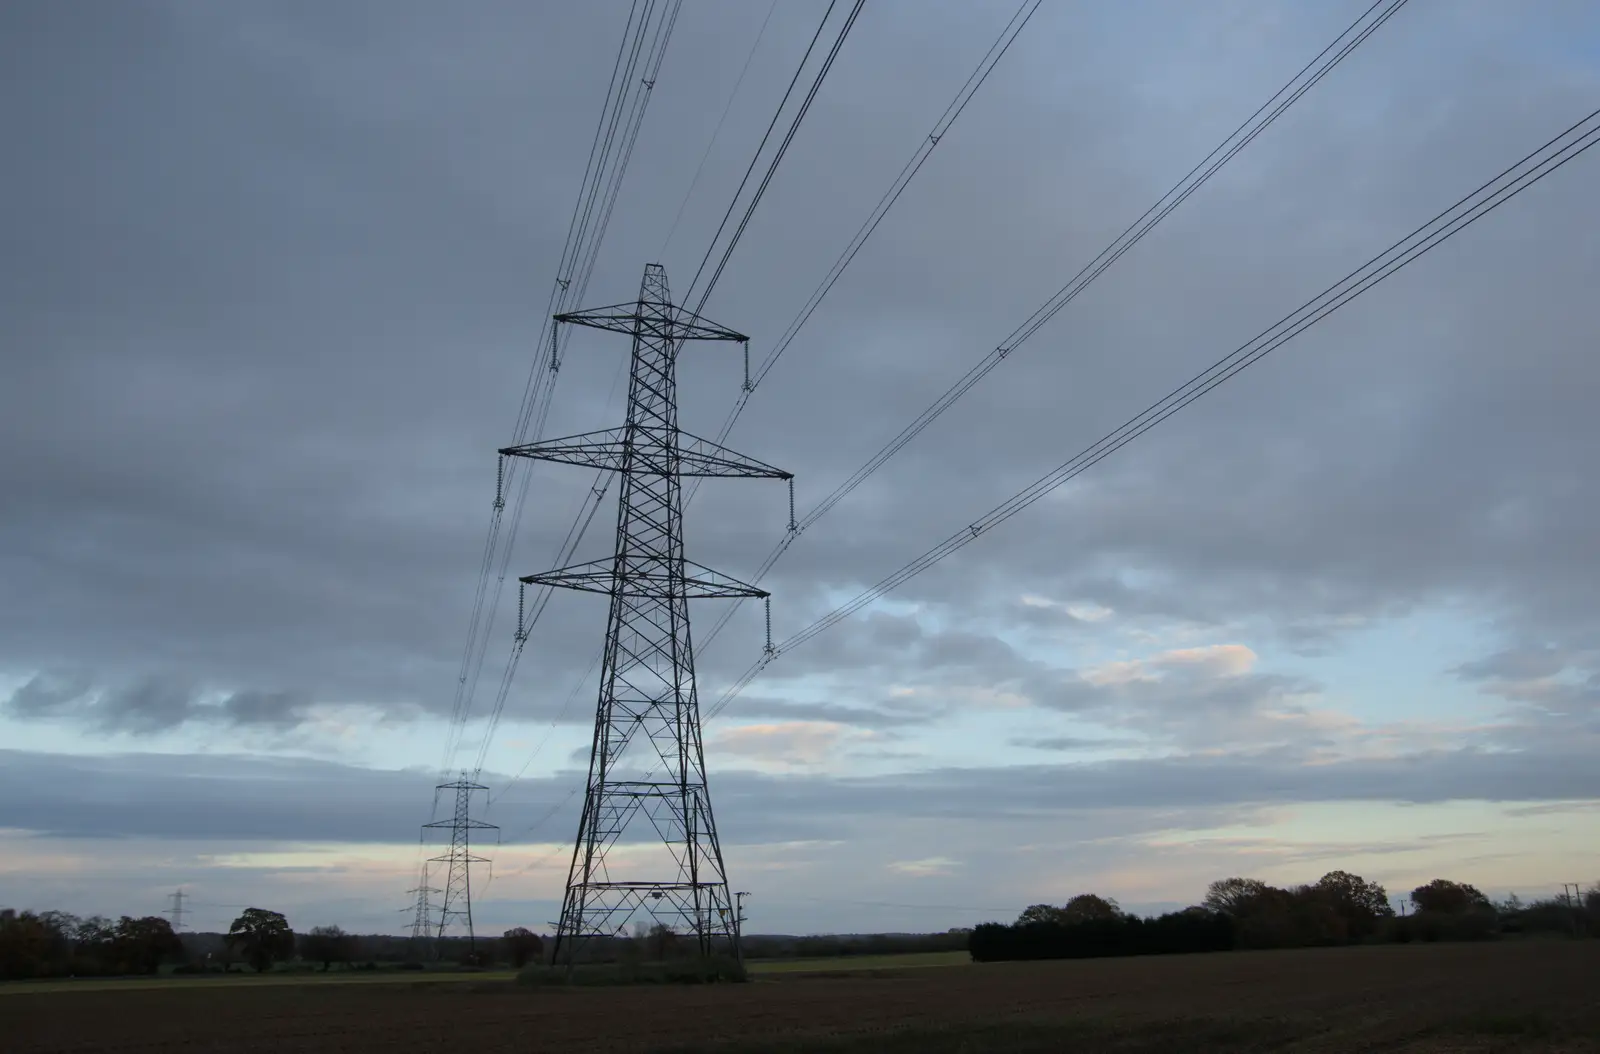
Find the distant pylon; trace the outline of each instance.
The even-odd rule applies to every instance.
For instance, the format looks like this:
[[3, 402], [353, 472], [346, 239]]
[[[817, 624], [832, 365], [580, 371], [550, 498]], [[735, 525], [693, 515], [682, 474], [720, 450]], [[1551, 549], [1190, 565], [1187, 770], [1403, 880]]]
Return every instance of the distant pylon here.
[[[663, 267], [652, 263], [646, 269], [637, 302], [555, 316], [554, 320], [632, 336], [631, 372], [627, 419], [621, 428], [505, 448], [500, 454], [618, 471], [622, 475], [614, 556], [520, 579], [523, 584], [586, 590], [610, 596], [610, 610], [585, 800], [551, 960], [573, 963], [589, 938], [616, 936], [640, 913], [695, 940], [702, 957], [720, 949], [738, 954], [738, 931], [707, 787], [687, 600], [698, 598], [768, 597], [767, 593], [684, 559], [681, 484], [682, 477], [737, 477], [791, 480], [793, 475], [679, 430], [675, 368], [679, 347], [689, 339], [748, 343], [748, 338], [672, 303]], [[666, 851], [607, 855], [640, 816], [631, 850], [654, 844]]]
[[473, 830], [499, 830], [496, 825], [471, 819], [469, 815], [471, 794], [475, 791], [488, 791], [487, 787], [471, 781], [463, 770], [458, 780], [438, 785], [437, 790], [455, 791], [455, 807], [452, 819], [425, 824], [424, 828], [451, 829], [451, 843], [449, 853], [429, 859], [431, 863], [441, 863], [447, 865], [447, 875], [437, 931], [437, 938], [443, 938], [452, 920], [465, 925], [470, 950], [476, 951], [471, 909], [470, 864], [489, 862], [486, 858], [471, 854], [469, 833]]
[[182, 906], [186, 893], [180, 888], [168, 896], [171, 906], [168, 911], [172, 927], [175, 932], [180, 931], [183, 927], [183, 916], [189, 912]]
[[418, 887], [405, 891], [416, 896], [409, 951], [419, 961], [433, 959], [433, 943], [431, 929], [432, 912], [429, 895], [441, 892], [428, 884], [428, 872], [427, 861], [422, 864]]

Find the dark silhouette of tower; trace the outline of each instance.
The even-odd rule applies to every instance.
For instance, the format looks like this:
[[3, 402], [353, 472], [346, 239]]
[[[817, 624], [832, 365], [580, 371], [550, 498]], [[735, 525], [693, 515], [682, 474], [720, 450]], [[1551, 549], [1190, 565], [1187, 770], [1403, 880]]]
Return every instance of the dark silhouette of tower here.
[[418, 886], [405, 892], [415, 895], [414, 913], [408, 952], [417, 961], [431, 960], [434, 956], [432, 933], [432, 913], [430, 895], [442, 892], [428, 883], [428, 862], [423, 862]]
[[[553, 950], [554, 961], [575, 962], [587, 938], [617, 936], [640, 913], [695, 940], [701, 956], [720, 949], [738, 952], [738, 928], [707, 788], [687, 600], [701, 598], [768, 597], [767, 593], [684, 559], [681, 480], [685, 477], [792, 478], [790, 474], [678, 429], [675, 360], [685, 340], [748, 342], [748, 338], [672, 303], [663, 267], [647, 265], [637, 302], [554, 316], [557, 324], [582, 325], [633, 337], [627, 420], [623, 427], [501, 449], [500, 454], [613, 470], [622, 474], [614, 556], [523, 578], [522, 584], [577, 589], [609, 595], [610, 607], [586, 795]], [[657, 843], [664, 851], [607, 858], [631, 827], [634, 838]]]
[[183, 921], [184, 915], [191, 913], [184, 906], [184, 900], [187, 894], [180, 888], [167, 896], [172, 905], [168, 911], [170, 917], [172, 929], [176, 932], [181, 931], [185, 925]]
[[[438, 785], [437, 791], [454, 791], [455, 803], [453, 818], [423, 825], [425, 829], [450, 829], [451, 843], [447, 854], [432, 858], [428, 862], [446, 864], [447, 874], [437, 932], [437, 938], [443, 938], [452, 919], [464, 925], [470, 950], [476, 951], [471, 909], [470, 864], [488, 862], [486, 858], [472, 854], [470, 844], [472, 830], [498, 830], [498, 826], [470, 818], [470, 797], [475, 790], [487, 792], [488, 788], [470, 780], [463, 771], [456, 781]], [[419, 898], [425, 898], [427, 894], [419, 891]]]

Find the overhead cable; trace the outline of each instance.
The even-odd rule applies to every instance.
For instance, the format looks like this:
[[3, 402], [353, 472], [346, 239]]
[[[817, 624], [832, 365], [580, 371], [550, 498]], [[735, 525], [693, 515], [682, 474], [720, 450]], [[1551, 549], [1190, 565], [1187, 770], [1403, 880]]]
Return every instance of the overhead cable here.
[[[617, 54], [580, 189], [561, 254], [514, 431], [518, 444], [541, 434], [548, 416], [559, 366], [560, 349], [552, 339], [551, 319], [585, 291], [616, 203], [616, 199], [683, 0], [634, 0]], [[440, 771], [449, 771], [468, 721], [505, 576], [505, 569], [526, 501], [529, 476], [518, 463], [502, 467], [483, 552]], [[509, 533], [503, 531], [506, 495], [516, 485]]]
[[[724, 246], [720, 265], [700, 293], [700, 307], [704, 305], [732, 254], [851, 29], [865, 0], [858, 0], [837, 32], [824, 60], [814, 75], [806, 93], [753, 196], [748, 200], [743, 216]], [[795, 72], [786, 91], [706, 252], [701, 265], [702, 272], [716, 249], [771, 138], [829, 22], [837, 0], [832, 0]], [[551, 593], [551, 587], [541, 587], [542, 593], [536, 598], [533, 616], [521, 626], [507, 663], [487, 733], [479, 752], [477, 771], [481, 769], [493, 732], [497, 725], [527, 634], [542, 613]], [[610, 484], [610, 474], [602, 469], [591, 489], [595, 502], [580, 509], [567, 538], [572, 549], [580, 542]], [[507, 565], [503, 559], [497, 582], [504, 583]], [[548, 732], [535, 751], [542, 749]], [[528, 478], [524, 475], [523, 490], [524, 496]], [[566, 560], [561, 558], [554, 566], [561, 566]], [[523, 501], [519, 495], [518, 515]]]
[[[1024, 0], [970, 74], [833, 264], [744, 386], [714, 440], [720, 444], [727, 439], [755, 390], [803, 328], [947, 134], [1040, 6], [1043, 0]], [[684, 504], [691, 503], [703, 480], [697, 479], [691, 485]]]
[[[750, 581], [758, 585], [798, 537], [833, 509], [1033, 335], [1287, 111], [1405, 5], [1409, 0], [1377, 0], [1139, 217], [1055, 293], [869, 459], [799, 519], [771, 550]], [[700, 646], [708, 647], [732, 618], [742, 600], [727, 607]]]
[[804, 643], [938, 563], [1028, 507], [1255, 363], [1404, 267], [1596, 145], [1600, 140], [1600, 108], [1538, 147], [1240, 346], [1065, 462], [872, 586], [776, 646], [725, 691], [706, 717], [715, 717], [773, 658]]
[[837, 4], [837, 0], [832, 0], [751, 161], [685, 295], [685, 303], [695, 299], [695, 288], [700, 286], [699, 299], [692, 312], [701, 314], [791, 144], [866, 1], [855, 0], [782, 138], [769, 161], [767, 168], [748, 201], [742, 216], [731, 232], [716, 266], [702, 287], [700, 282], [771, 136]]

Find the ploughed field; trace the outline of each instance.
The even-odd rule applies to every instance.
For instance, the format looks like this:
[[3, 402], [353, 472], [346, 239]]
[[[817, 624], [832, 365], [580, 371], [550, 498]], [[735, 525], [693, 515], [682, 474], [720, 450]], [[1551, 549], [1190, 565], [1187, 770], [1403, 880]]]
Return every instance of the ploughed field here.
[[449, 984], [399, 980], [383, 984], [216, 985], [74, 990], [69, 985], [0, 994], [0, 1048], [11, 1054], [53, 1051], [413, 1052], [455, 1049], [489, 1052], [722, 1050], [869, 1051], [878, 1054], [918, 1051], [1600, 1051], [1600, 940], [1373, 947], [874, 970], [769, 973], [746, 985], [533, 989], [484, 979]]

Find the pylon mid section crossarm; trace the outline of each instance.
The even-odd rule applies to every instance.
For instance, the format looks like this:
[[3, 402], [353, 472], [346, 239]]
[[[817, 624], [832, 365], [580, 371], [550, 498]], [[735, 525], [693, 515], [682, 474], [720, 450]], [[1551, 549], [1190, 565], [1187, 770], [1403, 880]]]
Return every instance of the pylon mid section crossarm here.
[[543, 585], [611, 595], [638, 597], [664, 596], [669, 586], [681, 589], [680, 595], [687, 599], [764, 598], [770, 595], [767, 591], [741, 582], [685, 559], [677, 572], [650, 567], [629, 569], [618, 575], [613, 557], [551, 571], [523, 576], [519, 581], [526, 585]]
[[679, 431], [677, 445], [668, 458], [654, 457], [649, 449], [632, 446], [627, 441], [627, 429], [622, 427], [503, 448], [498, 453], [504, 457], [520, 457], [617, 471], [689, 477], [757, 478], [792, 479], [792, 474], [731, 450], [712, 441]]

